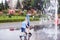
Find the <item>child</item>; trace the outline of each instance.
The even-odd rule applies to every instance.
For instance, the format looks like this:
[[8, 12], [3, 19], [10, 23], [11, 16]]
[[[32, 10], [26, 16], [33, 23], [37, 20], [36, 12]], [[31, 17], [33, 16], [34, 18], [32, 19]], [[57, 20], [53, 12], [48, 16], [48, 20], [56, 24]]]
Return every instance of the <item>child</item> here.
[[25, 32], [27, 24], [27, 19], [25, 17], [25, 21], [22, 22], [21, 30], [22, 34], [20, 37], [21, 40], [22, 40], [22, 38], [23, 36], [25, 40], [26, 38], [26, 30]]
[[[24, 19], [26, 20], [22, 22], [21, 33], [22, 31], [23, 35], [21, 36], [20, 37], [21, 40], [23, 39], [21, 38], [24, 37], [24, 39], [27, 39], [27, 35], [28, 36], [28, 40], [29, 40], [32, 34], [30, 32], [30, 27], [28, 27], [27, 22], [28, 22], [27, 18]], [[26, 34], [24, 34], [24, 33], [25, 33]]]

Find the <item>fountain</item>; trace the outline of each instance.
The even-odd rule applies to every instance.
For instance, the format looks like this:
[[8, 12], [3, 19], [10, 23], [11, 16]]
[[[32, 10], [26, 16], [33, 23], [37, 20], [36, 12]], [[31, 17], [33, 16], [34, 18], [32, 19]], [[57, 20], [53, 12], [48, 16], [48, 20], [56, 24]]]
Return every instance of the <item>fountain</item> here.
[[[58, 9], [58, 0], [48, 0], [50, 1], [46, 0], [45, 0], [46, 4], [43, 6], [44, 10], [43, 9], [43, 14], [47, 15], [49, 17], [49, 21], [47, 18], [47, 22], [49, 22], [49, 24], [48, 28], [49, 26], [52, 27], [51, 30], [53, 28], [55, 30], [54, 31], [50, 30], [48, 31], [47, 31], [49, 34], [50, 35], [54, 34], [56, 36], [52, 36], [54, 37], [54, 40], [57, 40], [57, 35], [58, 31], [57, 27], [58, 15], [57, 17]], [[55, 24], [54, 28], [53, 27], [52, 24]], [[45, 20], [42, 22], [43, 23]], [[46, 23], [46, 22], [45, 21], [45, 23]], [[46, 29], [45, 28], [45, 30], [46, 30]], [[50, 31], [51, 32], [49, 32], [49, 31]], [[53, 32], [53, 33], [52, 34], [52, 32]]]
[[[46, 36], [45, 37], [44, 36], [42, 38], [40, 38], [40, 40], [44, 40], [45, 39], [45, 40], [57, 40], [57, 34], [58, 34], [58, 26], [57, 26], [58, 16], [57, 16], [57, 13], [58, 13], [58, 0], [44, 0], [44, 4], [43, 4], [43, 12], [42, 12], [42, 17], [40, 18], [41, 21], [40, 21], [40, 25], [44, 25], [44, 26], [42, 30], [39, 30], [37, 31], [38, 33], [42, 33], [42, 34], [39, 34], [41, 36], [42, 35], [45, 34]], [[45, 26], [46, 26], [46, 27]], [[38, 35], [38, 34], [37, 35]]]

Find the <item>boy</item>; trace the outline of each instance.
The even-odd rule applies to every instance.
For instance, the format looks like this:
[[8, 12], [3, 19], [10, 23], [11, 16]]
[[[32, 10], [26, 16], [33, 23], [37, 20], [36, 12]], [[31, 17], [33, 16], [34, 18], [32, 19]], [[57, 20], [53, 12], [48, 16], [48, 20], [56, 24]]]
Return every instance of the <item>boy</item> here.
[[[29, 32], [30, 31], [30, 27], [28, 27], [28, 21], [27, 18], [25, 18], [25, 21], [22, 22], [22, 27], [21, 27], [21, 31], [23, 35], [22, 36], [20, 36], [20, 38], [22, 40], [22, 37], [24, 37], [24, 40], [26, 40], [27, 39], [27, 35], [28, 35], [28, 40], [29, 40], [32, 34]], [[29, 34], [29, 35], [28, 34]]]
[[25, 17], [25, 21], [22, 22], [21, 30], [22, 34], [20, 37], [21, 40], [22, 40], [22, 37], [24, 37], [24, 40], [26, 40], [26, 30], [25, 32], [27, 24], [27, 19]]

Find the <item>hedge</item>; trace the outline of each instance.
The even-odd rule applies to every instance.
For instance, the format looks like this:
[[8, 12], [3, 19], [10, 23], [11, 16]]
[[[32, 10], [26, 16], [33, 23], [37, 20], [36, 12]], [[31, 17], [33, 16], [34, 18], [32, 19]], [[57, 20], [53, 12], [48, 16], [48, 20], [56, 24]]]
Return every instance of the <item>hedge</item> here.
[[[10, 19], [8, 16], [2, 17], [4, 16], [0, 17], [0, 23], [9, 22], [20, 22], [24, 21], [25, 17], [26, 16], [12, 16]], [[30, 18], [30, 21], [38, 21], [39, 19], [40, 18], [36, 17], [33, 19], [31, 16]]]

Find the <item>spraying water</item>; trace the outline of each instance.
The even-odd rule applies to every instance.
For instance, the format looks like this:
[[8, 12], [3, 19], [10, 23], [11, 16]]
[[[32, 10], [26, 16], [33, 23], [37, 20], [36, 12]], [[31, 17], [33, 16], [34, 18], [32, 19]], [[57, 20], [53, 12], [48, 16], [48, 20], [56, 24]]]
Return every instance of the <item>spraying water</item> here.
[[55, 1], [56, 5], [55, 3], [55, 22], [56, 20], [55, 27], [55, 32], [56, 30], [55, 35], [55, 40], [57, 40], [57, 35], [58, 31], [57, 33], [58, 28], [57, 30], [58, 25], [57, 27], [58, 15], [57, 16], [58, 11], [58, 1], [56, 0]]
[[[44, 8], [43, 13], [43, 14], [47, 16], [47, 17], [44, 18], [43, 16], [42, 20], [45, 20], [41, 22], [46, 24], [44, 25], [46, 25], [47, 22], [47, 26], [49, 21], [49, 26], [47, 27], [51, 27], [55, 30], [54, 31], [52, 30], [47, 29], [50, 30], [46, 32], [49, 34], [50, 35], [54, 34], [54, 40], [57, 40], [57, 35], [58, 31], [57, 27], [58, 15], [57, 17], [58, 9], [58, 0], [47, 0], [43, 1], [45, 2], [43, 5], [43, 10]], [[55, 28], [53, 28], [52, 24], [56, 25], [53, 27]], [[43, 19], [47, 18], [46, 19], [46, 20]], [[44, 30], [46, 31], [46, 29]], [[49, 20], [48, 21], [48, 19], [49, 19]], [[45, 23], [45, 21], [46, 21], [46, 22]]]

